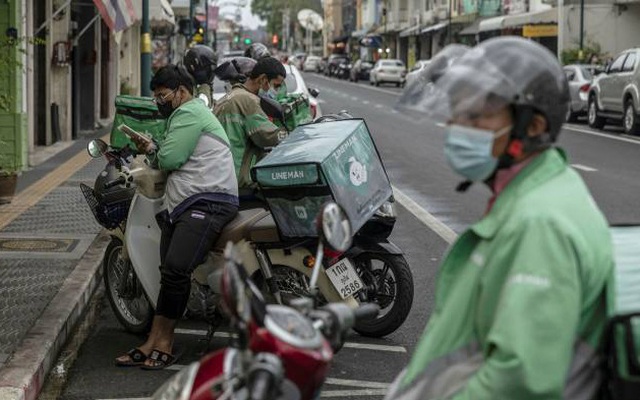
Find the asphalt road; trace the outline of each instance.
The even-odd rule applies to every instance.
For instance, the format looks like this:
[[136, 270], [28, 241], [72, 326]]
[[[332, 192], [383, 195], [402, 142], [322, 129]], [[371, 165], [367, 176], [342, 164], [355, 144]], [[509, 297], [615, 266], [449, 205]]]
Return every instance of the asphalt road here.
[[[324, 114], [345, 109], [357, 117], [363, 117], [371, 130], [394, 186], [442, 223], [458, 233], [482, 215], [490, 192], [481, 185], [476, 185], [463, 195], [453, 190], [460, 179], [447, 167], [442, 150], [444, 141], [443, 129], [412, 117], [408, 117], [392, 109], [400, 90], [393, 87], [374, 88], [365, 83], [356, 84], [327, 78], [313, 74], [305, 74], [307, 84], [320, 90], [320, 105]], [[438, 264], [448, 244], [433, 231], [433, 221], [427, 224], [400, 206], [398, 222], [391, 238], [405, 253], [414, 275], [415, 285], [414, 305], [407, 321], [398, 331], [381, 340], [364, 339], [355, 334], [350, 337], [348, 345], [337, 355], [331, 370], [329, 384], [324, 386], [323, 398], [357, 399], [381, 399], [380, 391], [404, 366], [414, 348], [430, 312], [433, 302], [434, 281]], [[560, 145], [567, 150], [571, 161], [584, 177], [596, 200], [611, 223], [640, 222], [640, 210], [637, 204], [640, 193], [640, 141], [620, 136], [615, 130], [605, 134], [592, 131], [582, 125], [576, 125], [562, 131]], [[65, 400], [146, 398], [175, 371], [146, 371], [113, 367], [113, 359], [142, 340], [121, 330], [105, 300], [99, 321], [79, 353], [77, 360], [70, 372], [67, 386], [60, 398]], [[201, 337], [186, 330], [205, 330], [202, 323], [183, 321], [176, 345], [184, 352], [179, 364], [184, 365], [198, 359], [206, 349]], [[224, 346], [224, 338], [214, 341], [214, 348]], [[361, 344], [374, 344], [369, 348], [362, 348]]]

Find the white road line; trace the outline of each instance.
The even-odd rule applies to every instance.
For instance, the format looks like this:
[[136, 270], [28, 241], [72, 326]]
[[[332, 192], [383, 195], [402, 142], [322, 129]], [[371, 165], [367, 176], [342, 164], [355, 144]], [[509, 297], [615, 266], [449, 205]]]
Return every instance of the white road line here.
[[354, 96], [353, 97], [352, 95], [351, 100], [355, 101], [359, 100], [359, 98]]
[[186, 367], [186, 365], [177, 364], [173, 364], [165, 368], [166, 370], [179, 371], [180, 371]]
[[[371, 90], [378, 91], [383, 93], [390, 94], [397, 96], [401, 94], [401, 92], [397, 92], [383, 89], [380, 88], [367, 85], [359, 84], [346, 81], [337, 81], [337, 83], [350, 85]], [[312, 75], [315, 77], [329, 81], [336, 82], [336, 80], [319, 75]]]
[[371, 103], [367, 100], [366, 100], [362, 102], [364, 103], [362, 104], [367, 105]]
[[387, 389], [364, 389], [362, 390], [342, 390], [326, 391], [322, 391], [320, 397], [323, 398], [336, 398], [358, 396], [382, 396], [386, 395]]
[[598, 171], [597, 169], [580, 164], [571, 164], [572, 167], [576, 169], [582, 170], [588, 172], [593, 172]]
[[[345, 348], [382, 351], [402, 353], [406, 353], [407, 352], [405, 348], [401, 346], [380, 345], [364, 343], [346, 342], [344, 345]], [[177, 328], [174, 333], [179, 334], [201, 336], [206, 336], [207, 332], [206, 330], [183, 329]], [[230, 333], [226, 332], [215, 332], [214, 337], [228, 338], [234, 336]]]
[[362, 343], [346, 342], [344, 345], [345, 348], [363, 349], [368, 350], [384, 351], [391, 352], [405, 353], [407, 352], [405, 348], [401, 346], [394, 346], [384, 345], [370, 344]]
[[326, 378], [325, 384], [341, 386], [358, 387], [372, 389], [387, 389], [390, 385], [390, 383], [378, 382], [367, 381], [355, 380], [342, 379], [334, 378]]
[[318, 99], [320, 98], [316, 99], [316, 100], [319, 104], [323, 104], [326, 103], [326, 100], [322, 99]]
[[626, 137], [622, 137], [614, 136], [610, 134], [601, 133], [585, 129], [568, 124], [565, 124], [564, 127], [569, 130], [577, 132], [585, 133], [591, 135], [625, 142], [640, 145], [640, 140], [636, 139], [631, 139]]
[[393, 186], [394, 198], [420, 221], [446, 241], [449, 244], [453, 243], [457, 237], [457, 234], [449, 227], [419, 205], [412, 199], [401, 191], [397, 187]]
[[383, 108], [384, 106], [380, 104], [376, 104], [375, 107], [378, 108]]

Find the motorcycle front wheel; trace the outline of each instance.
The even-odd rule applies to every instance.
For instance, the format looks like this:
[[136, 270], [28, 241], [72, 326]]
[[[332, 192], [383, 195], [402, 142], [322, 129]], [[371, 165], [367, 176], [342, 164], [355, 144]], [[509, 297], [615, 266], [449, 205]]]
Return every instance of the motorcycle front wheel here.
[[127, 331], [136, 334], [145, 334], [149, 332], [153, 319], [154, 311], [143, 290], [130, 261], [124, 260], [122, 256], [123, 244], [118, 238], [113, 238], [106, 250], [103, 262], [103, 277], [107, 296], [112, 309], [117, 319]]
[[361, 301], [375, 303], [380, 306], [380, 312], [377, 318], [358, 322], [354, 328], [355, 331], [364, 336], [373, 337], [383, 337], [397, 330], [405, 321], [412, 307], [414, 287], [412, 274], [408, 264], [402, 255], [398, 255], [371, 253], [364, 253], [353, 259], [358, 274], [363, 281], [365, 288], [361, 294]]

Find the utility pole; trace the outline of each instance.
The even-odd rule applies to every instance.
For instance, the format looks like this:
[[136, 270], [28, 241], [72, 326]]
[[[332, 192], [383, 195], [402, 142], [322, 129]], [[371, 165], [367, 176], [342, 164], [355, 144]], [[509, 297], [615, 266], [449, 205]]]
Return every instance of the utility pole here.
[[151, 39], [149, 19], [149, 0], [143, 0], [142, 5], [142, 22], [141, 45], [141, 88], [141, 96], [150, 96], [151, 92], [150, 90], [151, 60]]
[[190, 0], [189, 17], [189, 33], [190, 41], [193, 36], [194, 34], [194, 24], [195, 4], [196, 0]]
[[579, 59], [582, 61], [584, 57], [583, 51], [584, 39], [584, 0], [581, 0], [580, 5], [580, 40], [579, 47], [580, 45]]

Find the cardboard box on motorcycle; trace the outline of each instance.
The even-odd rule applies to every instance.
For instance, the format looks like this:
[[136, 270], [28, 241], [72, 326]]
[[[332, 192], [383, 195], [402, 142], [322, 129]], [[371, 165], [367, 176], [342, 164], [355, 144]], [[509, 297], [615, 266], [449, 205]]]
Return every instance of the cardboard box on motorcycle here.
[[366, 123], [361, 119], [342, 120], [310, 124], [300, 126], [252, 169], [252, 179], [258, 183], [267, 201], [282, 235], [288, 237], [310, 237], [317, 236], [315, 219], [321, 207], [326, 201], [334, 200], [344, 208], [355, 232], [363, 226], [383, 203], [391, 197], [392, 193], [391, 185]]

